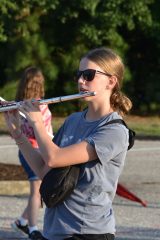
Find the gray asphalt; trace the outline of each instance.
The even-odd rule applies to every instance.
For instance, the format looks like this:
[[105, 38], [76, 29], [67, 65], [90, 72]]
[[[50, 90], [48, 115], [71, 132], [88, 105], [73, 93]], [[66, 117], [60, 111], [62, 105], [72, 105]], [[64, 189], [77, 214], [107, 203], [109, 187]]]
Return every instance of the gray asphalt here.
[[[140, 203], [130, 201], [117, 195], [116, 196], [113, 204], [116, 220], [117, 227], [116, 240], [160, 240], [160, 173], [159, 175], [160, 167], [160, 141], [136, 140], [134, 148], [128, 152], [124, 169], [119, 181], [124, 186], [130, 191], [143, 200], [147, 202], [147, 207], [143, 207]], [[20, 182], [15, 184], [20, 187], [19, 192], [16, 189], [14, 194], [15, 185], [11, 182], [5, 182], [1, 181], [0, 198], [0, 240], [19, 239], [28, 239], [20, 233], [16, 233], [11, 229], [10, 224], [16, 217], [20, 215], [26, 203], [28, 194], [27, 190], [23, 191], [22, 186]], [[0, 162], [19, 164], [17, 157], [17, 147], [9, 136], [0, 136]], [[40, 209], [38, 224], [40, 229], [42, 230], [44, 209]], [[2, 187], [6, 188], [6, 183], [13, 191], [9, 190], [4, 193], [1, 192]]]

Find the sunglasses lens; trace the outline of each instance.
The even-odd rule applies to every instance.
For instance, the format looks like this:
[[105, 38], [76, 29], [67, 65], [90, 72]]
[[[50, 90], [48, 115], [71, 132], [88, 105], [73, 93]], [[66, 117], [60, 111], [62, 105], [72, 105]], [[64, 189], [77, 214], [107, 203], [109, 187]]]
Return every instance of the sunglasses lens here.
[[87, 81], [92, 81], [93, 80], [95, 76], [96, 70], [92, 69], [86, 69], [88, 70], [80, 71], [78, 70], [76, 74], [76, 80], [78, 81], [81, 76], [83, 76], [83, 79]]
[[76, 73], [75, 80], [78, 81], [81, 76], [83, 72], [84, 71], [79, 71], [79, 69]]
[[92, 81], [94, 79], [96, 71], [92, 69], [88, 69], [88, 70], [83, 71], [83, 78], [87, 81]]

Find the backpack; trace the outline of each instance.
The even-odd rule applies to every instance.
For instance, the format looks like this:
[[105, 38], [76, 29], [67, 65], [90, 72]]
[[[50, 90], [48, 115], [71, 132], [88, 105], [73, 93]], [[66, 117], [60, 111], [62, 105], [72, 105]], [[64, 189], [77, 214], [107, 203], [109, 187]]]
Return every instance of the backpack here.
[[[60, 168], [54, 168], [49, 171], [44, 177], [40, 186], [40, 188], [41, 200], [45, 203], [48, 208], [51, 208], [56, 206], [61, 203], [68, 198], [75, 188], [78, 181], [80, 170], [80, 165], [76, 164], [78, 165], [74, 165]], [[115, 123], [123, 124], [129, 131], [129, 143], [128, 150], [131, 149], [134, 144], [135, 137], [135, 133], [133, 130], [129, 129], [125, 122], [121, 119], [115, 119], [106, 123], [105, 125], [107, 125]]]
[[72, 165], [74, 166], [70, 166], [59, 168], [54, 168], [49, 171], [44, 177], [42, 181], [40, 186], [41, 202], [44, 202], [48, 208], [54, 207], [58, 204], [62, 203], [66, 198], [68, 198], [74, 189], [77, 183], [79, 177], [80, 167], [77, 165]]

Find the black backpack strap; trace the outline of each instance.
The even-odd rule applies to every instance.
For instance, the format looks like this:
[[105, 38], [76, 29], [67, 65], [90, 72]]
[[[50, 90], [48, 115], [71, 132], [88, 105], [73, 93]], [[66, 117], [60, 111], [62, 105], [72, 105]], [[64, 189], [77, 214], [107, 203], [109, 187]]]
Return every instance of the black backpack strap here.
[[129, 132], [129, 143], [128, 150], [132, 148], [134, 144], [135, 139], [135, 135], [136, 135], [134, 131], [132, 129], [128, 128], [128, 127], [124, 120], [120, 119], [115, 119], [113, 120], [112, 120], [108, 122], [105, 123], [105, 125], [107, 125], [117, 123], [124, 125], [128, 130]]

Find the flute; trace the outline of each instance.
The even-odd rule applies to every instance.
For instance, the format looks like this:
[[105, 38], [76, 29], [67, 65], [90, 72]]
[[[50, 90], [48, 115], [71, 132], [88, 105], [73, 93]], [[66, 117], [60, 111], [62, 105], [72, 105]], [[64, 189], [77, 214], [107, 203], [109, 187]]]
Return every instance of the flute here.
[[[66, 101], [78, 99], [91, 96], [95, 96], [96, 94], [96, 92], [79, 92], [81, 93], [71, 95], [63, 96], [56, 97], [47, 99], [33, 100], [32, 99], [33, 104], [34, 102], [38, 102], [40, 105], [44, 104], [48, 104], [55, 103], [64, 102]], [[11, 110], [18, 109], [19, 105], [20, 107], [21, 102], [9, 102], [2, 104], [1, 102], [0, 108], [0, 112], [10, 111]]]

